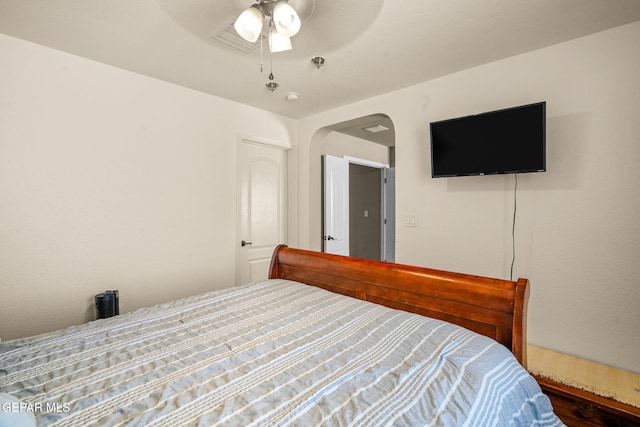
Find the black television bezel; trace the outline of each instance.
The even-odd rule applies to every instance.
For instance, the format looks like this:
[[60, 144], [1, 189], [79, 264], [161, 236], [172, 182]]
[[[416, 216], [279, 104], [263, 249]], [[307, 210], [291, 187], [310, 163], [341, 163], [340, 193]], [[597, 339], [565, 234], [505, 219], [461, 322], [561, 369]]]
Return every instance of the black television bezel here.
[[[533, 103], [500, 109], [477, 114], [457, 117], [438, 121], [430, 122], [430, 144], [431, 172], [432, 178], [464, 177], [465, 176], [483, 176], [507, 174], [533, 173], [546, 172], [546, 101], [542, 101]], [[436, 175], [434, 165], [434, 154], [433, 149], [434, 145], [433, 134], [433, 126], [442, 123], [467, 119], [474, 117], [499, 114], [518, 109], [540, 107], [542, 108], [541, 114], [542, 126], [542, 138], [541, 142], [542, 160], [542, 168], [538, 169], [525, 169], [511, 170], [495, 171], [472, 173], [442, 174]]]

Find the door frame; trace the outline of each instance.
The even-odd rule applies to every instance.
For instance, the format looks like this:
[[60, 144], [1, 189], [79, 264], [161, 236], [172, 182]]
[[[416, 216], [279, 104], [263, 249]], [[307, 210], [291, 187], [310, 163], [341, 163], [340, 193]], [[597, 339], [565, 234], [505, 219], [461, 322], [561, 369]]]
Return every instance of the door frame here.
[[370, 167], [382, 169], [385, 168], [389, 168], [390, 166], [389, 164], [372, 161], [349, 156], [342, 156], [342, 158], [346, 160], [350, 163], [357, 164], [364, 166], [368, 166]]
[[[382, 198], [382, 230], [381, 259], [386, 262], [395, 262], [395, 242], [396, 236], [395, 232], [396, 218], [396, 197], [395, 174], [395, 167], [388, 167], [383, 169], [381, 176]], [[392, 172], [393, 184], [389, 185], [390, 172]]]
[[380, 260], [387, 261], [387, 247], [389, 236], [387, 232], [386, 219], [387, 221], [387, 188], [385, 184], [385, 173], [382, 171], [390, 169], [390, 165], [388, 164], [347, 156], [342, 157], [351, 164], [356, 164], [376, 168], [381, 170], [381, 180], [380, 184], [381, 198], [381, 207], [380, 205], [381, 213], [380, 233], [381, 238], [380, 245]]
[[[381, 218], [381, 248], [380, 259], [385, 260], [386, 256], [385, 247], [386, 249], [388, 235], [385, 231], [386, 207], [384, 176], [383, 178], [382, 176], [380, 186], [381, 196], [381, 204], [380, 208], [382, 213]], [[388, 164], [344, 155], [342, 156], [333, 156], [336, 157], [340, 157], [348, 162], [348, 164], [356, 164], [381, 169], [389, 169], [390, 165]], [[322, 219], [322, 225], [321, 229], [322, 237], [322, 251], [326, 253], [326, 242], [324, 236], [326, 235], [325, 224], [325, 207], [324, 172], [324, 161], [321, 169], [323, 186], [321, 193]], [[349, 217], [349, 205], [347, 202], [347, 220]], [[349, 184], [347, 174], [347, 188]], [[324, 157], [327, 153], [321, 155]]]

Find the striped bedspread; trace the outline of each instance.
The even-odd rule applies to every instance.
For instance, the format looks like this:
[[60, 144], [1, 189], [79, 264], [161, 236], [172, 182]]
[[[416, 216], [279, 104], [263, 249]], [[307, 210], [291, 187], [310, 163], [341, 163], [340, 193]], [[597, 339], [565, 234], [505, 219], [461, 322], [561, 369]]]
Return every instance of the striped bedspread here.
[[0, 391], [19, 399], [35, 415], [39, 426], [184, 426], [195, 425], [254, 426], [277, 425], [308, 426], [420, 426], [500, 426], [561, 425], [534, 379], [524, 370], [506, 348], [492, 340], [452, 324], [379, 306], [294, 282], [279, 280], [268, 281], [204, 294], [43, 335], [0, 343]]

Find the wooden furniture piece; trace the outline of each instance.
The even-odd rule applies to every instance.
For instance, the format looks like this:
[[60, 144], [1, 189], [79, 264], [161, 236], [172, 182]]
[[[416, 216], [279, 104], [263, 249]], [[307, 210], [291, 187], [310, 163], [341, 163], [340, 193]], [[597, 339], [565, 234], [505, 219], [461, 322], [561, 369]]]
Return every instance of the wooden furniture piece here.
[[543, 390], [550, 398], [558, 416], [569, 426], [640, 426], [640, 374], [635, 373], [538, 346], [529, 344], [528, 349], [528, 369], [538, 382]]
[[528, 280], [520, 279], [516, 282], [391, 263], [367, 260], [290, 248], [281, 244], [275, 249], [270, 268], [269, 278], [289, 279], [367, 301], [451, 322], [492, 338], [509, 348], [520, 363], [526, 366], [526, 309], [528, 297]]
[[574, 387], [566, 385], [538, 375], [533, 375], [536, 379], [545, 393], [550, 399], [557, 416], [569, 427], [589, 427], [593, 426], [624, 427], [640, 426], [640, 408], [626, 404]]

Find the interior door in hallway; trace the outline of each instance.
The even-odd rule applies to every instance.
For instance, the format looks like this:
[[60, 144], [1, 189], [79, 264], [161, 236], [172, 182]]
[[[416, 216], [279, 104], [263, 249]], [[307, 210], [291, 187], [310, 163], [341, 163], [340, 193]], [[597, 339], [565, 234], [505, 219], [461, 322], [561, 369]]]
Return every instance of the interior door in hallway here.
[[273, 251], [278, 244], [287, 242], [287, 151], [276, 147], [255, 143], [243, 139], [237, 146], [238, 178], [238, 212], [237, 227], [238, 233], [237, 250], [236, 285], [257, 281], [264, 280], [268, 277], [268, 269]]
[[342, 255], [349, 255], [349, 163], [346, 159], [323, 154], [323, 251], [327, 253]]

